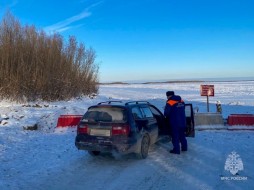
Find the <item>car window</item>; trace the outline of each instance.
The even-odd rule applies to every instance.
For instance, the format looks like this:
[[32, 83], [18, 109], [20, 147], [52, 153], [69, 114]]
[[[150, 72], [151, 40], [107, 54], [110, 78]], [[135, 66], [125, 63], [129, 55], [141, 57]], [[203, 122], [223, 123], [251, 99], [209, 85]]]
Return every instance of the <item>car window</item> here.
[[146, 118], [150, 118], [154, 116], [153, 115], [149, 107], [142, 107], [141, 109], [143, 112]]
[[185, 113], [186, 117], [191, 117], [191, 106], [185, 105]]
[[151, 105], [150, 108], [151, 112], [155, 115], [157, 115], [161, 116], [161, 113], [153, 107]]
[[92, 121], [99, 122], [97, 121], [108, 122], [126, 122], [127, 118], [125, 109], [116, 107], [92, 107], [94, 108], [90, 108], [85, 114], [82, 119], [84, 121]]
[[143, 117], [142, 113], [139, 108], [140, 107], [133, 107], [132, 110], [132, 114], [135, 120], [138, 119], [142, 119]]

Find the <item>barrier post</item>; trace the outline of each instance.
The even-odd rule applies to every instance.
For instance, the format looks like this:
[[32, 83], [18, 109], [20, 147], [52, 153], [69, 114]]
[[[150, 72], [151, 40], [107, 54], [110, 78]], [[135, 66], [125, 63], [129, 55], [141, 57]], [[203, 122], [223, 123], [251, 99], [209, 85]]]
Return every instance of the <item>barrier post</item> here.
[[216, 106], [217, 113], [222, 113], [222, 111], [221, 102], [219, 101], [217, 101]]
[[209, 96], [207, 96], [207, 112], [209, 112]]

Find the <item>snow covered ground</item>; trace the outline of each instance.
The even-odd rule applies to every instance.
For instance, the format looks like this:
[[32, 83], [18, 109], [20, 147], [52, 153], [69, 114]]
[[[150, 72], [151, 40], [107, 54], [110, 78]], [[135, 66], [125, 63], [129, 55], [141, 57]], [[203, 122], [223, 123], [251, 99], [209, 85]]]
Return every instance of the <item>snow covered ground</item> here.
[[[89, 106], [108, 99], [127, 100], [148, 100], [162, 110], [165, 103], [165, 91], [174, 90], [177, 94], [181, 95], [186, 102], [192, 103], [194, 107], [198, 107], [200, 112], [206, 112], [206, 97], [200, 97], [200, 82], [192, 83], [152, 84], [108, 85], [101, 85], [99, 95], [94, 99], [85, 98], [72, 100], [67, 102], [56, 102], [52, 103], [42, 102], [34, 102], [23, 104], [18, 104], [5, 101], [0, 102], [0, 190], [25, 189], [98, 189], [166, 189], [208, 190], [213, 189], [254, 189], [254, 131], [244, 130], [233, 131], [223, 130], [196, 130], [196, 138], [188, 138], [189, 151], [176, 155], [169, 154], [168, 150], [172, 148], [171, 143], [157, 143], [151, 147], [148, 158], [144, 160], [138, 160], [134, 155], [114, 156], [106, 154], [93, 158], [84, 151], [78, 151], [74, 145], [74, 140], [76, 133], [74, 128], [66, 129], [55, 129], [59, 114], [83, 114]], [[210, 97], [210, 112], [215, 112], [216, 108], [215, 104], [217, 100], [221, 100], [224, 119], [234, 113], [244, 113], [254, 114], [254, 81], [244, 81], [242, 82], [214, 82], [209, 84], [215, 84], [215, 97]], [[241, 159], [243, 167], [235, 176], [225, 169], [226, 161], [234, 156], [233, 151], [237, 153]], [[27, 131], [22, 128], [36, 123], [38, 124], [38, 131]], [[201, 128], [211, 128], [211, 126], [201, 126]]]

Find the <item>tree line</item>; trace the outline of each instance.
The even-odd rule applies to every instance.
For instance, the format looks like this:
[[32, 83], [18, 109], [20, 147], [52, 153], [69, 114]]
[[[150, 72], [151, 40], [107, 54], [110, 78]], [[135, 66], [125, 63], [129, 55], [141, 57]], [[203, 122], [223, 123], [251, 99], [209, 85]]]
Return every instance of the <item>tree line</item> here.
[[98, 74], [99, 66], [95, 62], [96, 57], [95, 52], [92, 48], [88, 48], [82, 43], [78, 43], [74, 36], [70, 36], [66, 41], [60, 34], [56, 33], [49, 35], [45, 31], [37, 29], [35, 26], [26, 25], [22, 26], [19, 20], [13, 16], [10, 12], [7, 12], [2, 19], [0, 25], [0, 98], [3, 98], [15, 101], [32, 101], [40, 99], [47, 101], [66, 100], [72, 98], [98, 92]]

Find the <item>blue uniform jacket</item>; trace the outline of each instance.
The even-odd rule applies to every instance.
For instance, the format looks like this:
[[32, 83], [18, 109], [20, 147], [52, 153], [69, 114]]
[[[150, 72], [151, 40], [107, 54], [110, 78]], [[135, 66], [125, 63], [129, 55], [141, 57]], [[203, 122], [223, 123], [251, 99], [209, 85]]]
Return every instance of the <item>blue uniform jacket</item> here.
[[186, 127], [186, 123], [185, 108], [185, 104], [181, 97], [177, 95], [174, 95], [170, 97], [167, 102], [166, 105], [164, 112], [164, 116], [168, 119], [169, 123], [172, 128], [175, 127]]

